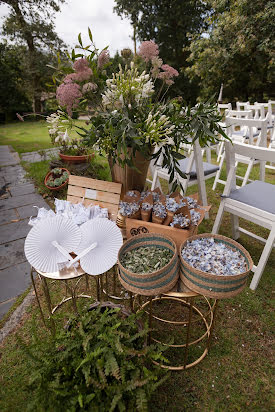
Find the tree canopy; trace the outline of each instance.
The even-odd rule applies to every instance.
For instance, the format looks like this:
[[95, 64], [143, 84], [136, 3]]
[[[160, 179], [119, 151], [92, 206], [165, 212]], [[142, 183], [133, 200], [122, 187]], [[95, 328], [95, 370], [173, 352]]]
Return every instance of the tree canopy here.
[[258, 0], [236, 0], [232, 1], [218, 0], [210, 0], [209, 5], [213, 8], [212, 16], [208, 20], [208, 28], [206, 34], [194, 37], [190, 45], [191, 54], [188, 61], [193, 65], [188, 69], [189, 76], [200, 83], [200, 97], [206, 97], [218, 91], [222, 82], [224, 86], [223, 95], [228, 101], [237, 100], [262, 100], [272, 96], [272, 81], [274, 84], [274, 69], [275, 29], [274, 25], [275, 19], [274, 1]]
[[4, 21], [2, 33], [16, 44], [23, 45], [27, 47], [26, 59], [28, 67], [28, 73], [31, 80], [32, 88], [33, 105], [34, 111], [40, 111], [41, 107], [40, 100], [40, 96], [43, 89], [43, 70], [41, 73], [41, 54], [47, 53], [54, 48], [59, 48], [63, 45], [62, 41], [57, 35], [54, 30], [54, 14], [60, 10], [60, 5], [66, 0], [0, 0], [0, 2], [9, 6], [10, 12]]
[[133, 2], [130, 0], [116, 0], [116, 4], [115, 11], [121, 16], [125, 16], [129, 17], [136, 31], [137, 35], [140, 40], [153, 40], [159, 45], [160, 54], [165, 62], [176, 68], [181, 73], [175, 84], [175, 93], [182, 96], [187, 100], [192, 100], [197, 91], [195, 84], [191, 84], [189, 79], [185, 73], [185, 69], [189, 64], [187, 60], [190, 53], [188, 49], [191, 39], [192, 34], [199, 33], [205, 27], [205, 17], [209, 12], [209, 8], [205, 1], [195, 0], [184, 0], [180, 1], [176, 0], [141, 0], [137, 2]]

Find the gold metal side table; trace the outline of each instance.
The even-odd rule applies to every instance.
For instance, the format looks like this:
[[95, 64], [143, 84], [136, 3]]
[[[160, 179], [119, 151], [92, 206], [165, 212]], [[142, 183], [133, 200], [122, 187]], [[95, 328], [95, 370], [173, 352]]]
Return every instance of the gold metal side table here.
[[[140, 297], [136, 296], [134, 300], [134, 307], [138, 306], [137, 312], [144, 309], [149, 318], [149, 326], [152, 331], [149, 335], [149, 342], [158, 342], [170, 348], [183, 349], [183, 364], [177, 366], [159, 364], [161, 367], [176, 371], [188, 369], [200, 363], [205, 357], [209, 351], [217, 309], [218, 300], [211, 300], [206, 297], [192, 291], [180, 280], [176, 286], [171, 291], [156, 297], [151, 297], [144, 303], [139, 303]], [[172, 325], [181, 328], [185, 330], [183, 342], [176, 344], [163, 342], [163, 339], [154, 337], [157, 330], [153, 327], [153, 320], [156, 324], [159, 322], [167, 325], [167, 328]], [[158, 315], [156, 312], [158, 302], [166, 303], [171, 303], [169, 309], [164, 312], [168, 315], [173, 309], [173, 304], [178, 303], [188, 309], [186, 315], [183, 318], [183, 310], [179, 315], [184, 319], [179, 319], [170, 320], [162, 314]], [[204, 345], [204, 350], [193, 361], [188, 363], [188, 353], [191, 347]], [[192, 338], [192, 333], [199, 322], [203, 330], [199, 336]], [[163, 329], [158, 331], [163, 333]], [[166, 330], [166, 335], [170, 336]]]
[[[62, 271], [61, 275], [59, 271], [55, 272], [49, 273], [42, 272], [31, 267], [31, 274], [30, 272], [31, 279], [34, 289], [36, 298], [42, 319], [42, 321], [46, 327], [46, 323], [45, 319], [37, 291], [36, 285], [34, 279], [34, 273], [36, 272], [41, 280], [44, 294], [49, 314], [51, 329], [52, 332], [55, 333], [55, 323], [53, 317], [53, 315], [57, 309], [58, 309], [65, 303], [71, 300], [73, 309], [76, 314], [77, 312], [77, 298], [91, 298], [92, 296], [86, 293], [82, 293], [78, 294], [77, 289], [81, 280], [85, 277], [86, 287], [86, 292], [90, 291], [89, 282], [89, 275], [84, 272], [80, 266], [77, 268], [77, 272], [72, 268]], [[61, 281], [65, 282], [65, 286], [66, 294], [62, 299], [57, 305], [53, 306], [51, 300], [50, 293], [47, 281], [49, 279], [53, 281]], [[98, 276], [93, 276], [96, 278], [97, 286], [97, 296], [99, 296], [99, 281]], [[74, 285], [70, 284], [70, 280], [76, 280]]]

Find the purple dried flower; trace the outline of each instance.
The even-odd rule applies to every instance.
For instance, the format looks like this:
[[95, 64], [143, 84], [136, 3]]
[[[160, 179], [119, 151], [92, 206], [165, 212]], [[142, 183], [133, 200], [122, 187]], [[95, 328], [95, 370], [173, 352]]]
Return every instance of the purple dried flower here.
[[109, 54], [108, 50], [103, 50], [100, 54], [98, 58], [98, 68], [100, 68], [100, 69], [104, 67], [109, 61]]
[[24, 122], [24, 118], [18, 113], [16, 113], [17, 118], [22, 122]]
[[73, 67], [76, 72], [85, 71], [89, 68], [89, 63], [87, 59], [83, 58], [76, 60], [73, 65]]

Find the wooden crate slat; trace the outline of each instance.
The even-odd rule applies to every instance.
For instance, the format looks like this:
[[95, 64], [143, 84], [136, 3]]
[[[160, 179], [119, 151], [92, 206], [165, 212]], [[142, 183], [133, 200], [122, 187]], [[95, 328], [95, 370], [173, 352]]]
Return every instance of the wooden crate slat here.
[[[89, 199], [85, 199], [83, 203], [85, 207], [92, 205], [99, 205], [100, 207], [107, 208], [108, 210], [109, 215], [110, 219], [115, 221], [117, 216], [118, 210], [118, 203], [117, 205], [110, 203], [106, 202], [102, 202]], [[81, 203], [82, 201], [82, 197], [80, 197], [68, 195], [67, 198], [67, 200], [73, 203]]]
[[98, 180], [90, 178], [78, 176], [70, 175], [69, 178], [69, 185], [72, 185], [85, 188], [93, 189], [105, 192], [120, 194], [122, 185], [119, 183], [103, 181], [104, 180]]
[[[115, 204], [117, 205], [118, 204], [120, 199], [120, 195], [115, 193], [104, 192], [96, 190], [96, 199], [91, 199], [89, 200], [94, 200], [104, 202]], [[84, 198], [86, 198], [85, 193], [86, 195], [86, 188], [75, 186], [68, 185], [68, 189], [67, 194], [73, 196]]]

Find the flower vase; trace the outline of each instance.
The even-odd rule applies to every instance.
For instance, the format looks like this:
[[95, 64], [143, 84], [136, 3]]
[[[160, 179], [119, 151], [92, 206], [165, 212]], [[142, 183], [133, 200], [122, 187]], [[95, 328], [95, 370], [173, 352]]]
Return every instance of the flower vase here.
[[150, 163], [150, 159], [146, 159], [141, 152], [135, 151], [135, 157], [133, 160], [134, 165], [136, 169], [132, 168], [127, 165], [123, 167], [118, 164], [119, 163], [114, 163], [111, 157], [108, 158], [112, 179], [113, 182], [122, 183], [122, 189], [121, 196], [123, 197], [126, 192], [130, 190], [135, 190], [142, 191], [144, 188]]

